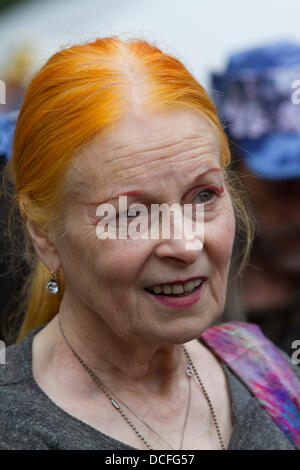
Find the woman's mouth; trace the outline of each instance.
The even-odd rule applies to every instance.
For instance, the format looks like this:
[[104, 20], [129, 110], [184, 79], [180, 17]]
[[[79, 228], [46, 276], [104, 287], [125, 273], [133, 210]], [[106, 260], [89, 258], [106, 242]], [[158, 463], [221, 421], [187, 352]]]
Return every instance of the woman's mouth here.
[[192, 291], [188, 292], [184, 292], [179, 294], [167, 294], [163, 292], [157, 294], [150, 290], [146, 288], [145, 291], [158, 301], [160, 303], [167, 306], [174, 307], [185, 307], [193, 304], [197, 302], [200, 298], [202, 294], [203, 286], [205, 284], [205, 280], [203, 280], [200, 285], [195, 287]]

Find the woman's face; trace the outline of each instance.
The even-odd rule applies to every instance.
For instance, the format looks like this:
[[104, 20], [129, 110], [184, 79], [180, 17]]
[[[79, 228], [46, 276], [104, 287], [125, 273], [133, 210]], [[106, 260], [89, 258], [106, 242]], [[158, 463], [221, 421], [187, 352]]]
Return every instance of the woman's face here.
[[[67, 236], [58, 243], [57, 247], [66, 282], [65, 299], [70, 308], [78, 314], [100, 319], [114, 334], [126, 341], [138, 340], [176, 343], [185, 342], [199, 336], [214, 321], [221, 315], [224, 306], [227, 280], [235, 229], [235, 222], [231, 200], [225, 187], [220, 160], [219, 134], [216, 127], [202, 113], [191, 110], [181, 110], [170, 113], [130, 113], [114, 131], [92, 141], [85, 149], [80, 151], [69, 174], [74, 192], [66, 207], [65, 227]], [[142, 203], [150, 209], [152, 204], [190, 204], [204, 206], [204, 243], [202, 249], [192, 250], [186, 248], [186, 237], [174, 238], [172, 231], [170, 238], [149, 239], [99, 239], [95, 230], [100, 219], [96, 216], [97, 207], [105, 202], [111, 202], [118, 212], [119, 199], [111, 200], [121, 193], [134, 192], [126, 197], [128, 208], [137, 206]], [[205, 277], [200, 298], [195, 304], [180, 308], [161, 304], [156, 297], [148, 293], [145, 288], [178, 280], [185, 280], [194, 277]], [[129, 214], [128, 222], [133, 220]]]

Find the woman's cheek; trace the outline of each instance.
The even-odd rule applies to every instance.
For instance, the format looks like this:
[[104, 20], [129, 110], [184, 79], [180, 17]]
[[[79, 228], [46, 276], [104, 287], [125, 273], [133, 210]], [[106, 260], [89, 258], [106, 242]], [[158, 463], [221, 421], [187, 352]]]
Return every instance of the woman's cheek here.
[[210, 257], [218, 265], [219, 269], [229, 263], [231, 258], [235, 233], [235, 219], [233, 210], [231, 205], [219, 214], [217, 218], [206, 223], [204, 233], [204, 243], [209, 251]]
[[104, 243], [99, 251], [99, 259], [102, 267], [102, 271], [106, 271], [110, 278], [114, 278], [118, 275], [119, 280], [127, 284], [136, 279], [138, 273], [149, 255], [151, 247], [149, 240], [136, 240], [126, 239], [128, 240], [118, 239], [112, 240], [106, 239], [108, 240], [101, 240], [100, 243]]

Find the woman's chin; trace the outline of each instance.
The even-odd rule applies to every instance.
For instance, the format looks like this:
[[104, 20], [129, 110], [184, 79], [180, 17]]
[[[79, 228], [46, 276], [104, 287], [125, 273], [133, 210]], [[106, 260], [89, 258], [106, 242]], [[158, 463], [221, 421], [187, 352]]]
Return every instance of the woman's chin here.
[[161, 324], [157, 331], [150, 333], [150, 326], [147, 330], [147, 339], [149, 342], [149, 337], [152, 336], [157, 341], [172, 344], [184, 344], [200, 337], [202, 333], [214, 323], [221, 315], [209, 315], [206, 313], [202, 317], [189, 315], [184, 317], [174, 319], [167, 323]]

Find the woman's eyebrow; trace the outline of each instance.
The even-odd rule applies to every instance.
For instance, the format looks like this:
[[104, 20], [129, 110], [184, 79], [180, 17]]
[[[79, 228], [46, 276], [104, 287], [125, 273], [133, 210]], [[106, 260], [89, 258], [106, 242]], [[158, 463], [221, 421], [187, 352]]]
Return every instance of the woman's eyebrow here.
[[[87, 205], [95, 206], [106, 203], [111, 203], [115, 201], [121, 196], [145, 196], [145, 197], [150, 195], [150, 191], [146, 190], [130, 190], [132, 191], [123, 192], [117, 195], [101, 201], [95, 202], [91, 202], [83, 203]], [[217, 167], [215, 168], [210, 168], [199, 174], [190, 182], [191, 185], [196, 183], [198, 180], [202, 178], [206, 175], [211, 172], [221, 172], [222, 170], [223, 169]]]

